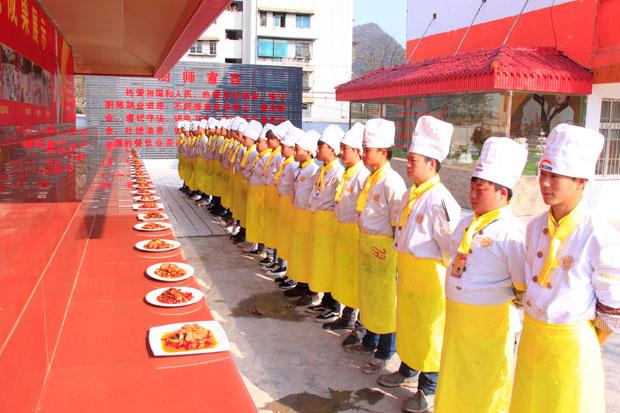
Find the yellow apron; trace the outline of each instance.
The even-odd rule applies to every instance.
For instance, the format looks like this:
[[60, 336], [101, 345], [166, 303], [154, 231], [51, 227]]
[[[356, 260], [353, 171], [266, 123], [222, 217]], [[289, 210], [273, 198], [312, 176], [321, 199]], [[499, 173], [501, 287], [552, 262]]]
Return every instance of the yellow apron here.
[[288, 267], [288, 273], [290, 277], [299, 282], [308, 283], [311, 270], [311, 257], [308, 250], [312, 242], [312, 233], [311, 229], [312, 221], [311, 211], [295, 208], [292, 220], [292, 224], [289, 229], [292, 233], [291, 246]]
[[188, 185], [191, 190], [195, 190], [197, 189], [197, 185], [196, 180], [197, 176], [195, 172], [196, 158], [196, 156], [192, 156], [190, 159], [189, 165], [189, 169], [188, 173], [189, 179], [188, 178], [189, 183]]
[[349, 307], [354, 308], [358, 308], [358, 254], [359, 228], [357, 223], [346, 223], [336, 222], [335, 244], [338, 248], [337, 253], [334, 254], [334, 276], [331, 294], [338, 301], [342, 304]]
[[210, 159], [206, 159], [206, 168], [205, 187], [206, 191], [204, 191], [208, 194], [213, 194], [213, 167], [214, 161]]
[[222, 167], [219, 159], [214, 159], [212, 165], [212, 188], [213, 194], [211, 195], [217, 196], [221, 196], [221, 187], [220, 183], [221, 173]]
[[185, 181], [185, 170], [184, 172], [185, 162], [183, 156], [184, 155], [180, 152], [178, 152], [178, 174], [180, 178], [184, 181]]
[[438, 372], [439, 368], [445, 321], [445, 281], [446, 269], [442, 261], [437, 259], [419, 258], [411, 254], [397, 252], [397, 270], [398, 274], [397, 289], [397, 316], [396, 341], [397, 351], [402, 361], [412, 368], [424, 372]]
[[564, 325], [549, 324], [535, 319], [526, 313], [518, 350], [514, 385], [510, 409], [510, 413], [596, 413], [605, 411], [604, 384], [604, 374], [600, 347], [595, 330], [590, 321]]
[[206, 190], [206, 183], [207, 171], [206, 160], [201, 157], [197, 157], [196, 162], [196, 173], [197, 175], [196, 184], [199, 190], [205, 193], [209, 193]]
[[247, 197], [249, 184], [244, 175], [240, 175], [240, 185], [239, 204], [239, 208], [238, 217], [241, 226], [245, 228], [247, 223]]
[[276, 187], [272, 185], [267, 185], [265, 189], [264, 218], [264, 242], [268, 247], [275, 248], [277, 240], [277, 229], [278, 221], [277, 216], [278, 210], [279, 196]]
[[277, 234], [275, 246], [278, 250], [278, 255], [284, 259], [289, 259], [290, 255], [292, 238], [292, 234], [294, 231], [292, 226], [294, 213], [295, 209], [291, 197], [287, 195], [285, 196], [279, 195], [278, 200], [278, 207], [277, 218], [278, 222], [277, 227]]
[[263, 233], [264, 225], [263, 214], [265, 194], [265, 186], [262, 186], [250, 184], [248, 188], [247, 197], [247, 209], [246, 220], [247, 224], [246, 231], [246, 238], [247, 242], [263, 243]]
[[309, 252], [311, 256], [311, 267], [309, 285], [311, 290], [317, 292], [331, 292], [333, 281], [333, 269], [335, 242], [336, 220], [333, 211], [314, 211], [312, 214], [312, 243]]
[[238, 185], [239, 180], [238, 179], [239, 173], [235, 173], [233, 169], [231, 169], [230, 174], [230, 179], [229, 183], [230, 187], [230, 206], [229, 208], [232, 212], [235, 217], [238, 211], [238, 200], [240, 189]]
[[393, 245], [393, 237], [378, 235], [370, 235], [360, 231], [359, 238], [358, 286], [360, 317], [362, 324], [373, 333], [385, 334], [394, 332], [396, 328], [396, 255]]
[[221, 194], [222, 199], [221, 202], [224, 207], [229, 208], [231, 207], [231, 191], [230, 180], [231, 170], [222, 166], [222, 196]]
[[[512, 303], [485, 306], [469, 305], [447, 300], [445, 332], [438, 386], [435, 402], [435, 412], [440, 413], [497, 413], [508, 412], [513, 378], [515, 330], [510, 321], [515, 319], [516, 311]], [[533, 413], [546, 411], [531, 410]]]

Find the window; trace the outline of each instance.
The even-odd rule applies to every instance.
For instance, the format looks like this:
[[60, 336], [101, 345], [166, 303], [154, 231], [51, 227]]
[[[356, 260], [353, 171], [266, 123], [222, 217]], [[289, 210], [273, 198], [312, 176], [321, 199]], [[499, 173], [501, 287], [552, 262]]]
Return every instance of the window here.
[[300, 59], [309, 59], [311, 58], [310, 51], [310, 42], [297, 42], [295, 45], [295, 58]]
[[284, 28], [285, 27], [286, 15], [285, 13], [273, 13], [273, 17], [274, 27], [280, 27]]
[[240, 30], [226, 30], [226, 39], [231, 40], [238, 40], [242, 39], [242, 31]]
[[264, 26], [263, 27], [267, 26], [267, 12], [261, 11], [259, 13], [260, 26]]
[[258, 39], [258, 57], [264, 57], [275, 58], [279, 59], [288, 57], [288, 42], [279, 40], [269, 39], [263, 39]]
[[238, 58], [225, 58], [225, 63], [229, 63], [240, 64], [242, 63], [242, 59]]
[[193, 44], [190, 49], [188, 54], [200, 55], [204, 55], [215, 56], [217, 53], [217, 40], [209, 40], [207, 41], [203, 40], [199, 40]]
[[310, 15], [302, 15], [298, 14], [297, 16], [296, 14], [296, 27], [299, 28], [309, 28], [310, 26]]
[[303, 72], [302, 81], [302, 89], [305, 91], [309, 91], [311, 88], [311, 72]]
[[596, 167], [596, 175], [620, 175], [620, 100], [603, 99], [601, 109], [600, 132], [604, 135], [605, 139], [604, 147], [602, 151]]

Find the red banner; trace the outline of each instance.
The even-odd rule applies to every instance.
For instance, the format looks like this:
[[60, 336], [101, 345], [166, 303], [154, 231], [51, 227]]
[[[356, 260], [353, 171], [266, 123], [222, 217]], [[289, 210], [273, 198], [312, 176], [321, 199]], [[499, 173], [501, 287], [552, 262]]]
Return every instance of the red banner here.
[[73, 62], [71, 49], [50, 19], [34, 0], [0, 0], [0, 125], [28, 126], [43, 124], [75, 123], [75, 102], [73, 92]]

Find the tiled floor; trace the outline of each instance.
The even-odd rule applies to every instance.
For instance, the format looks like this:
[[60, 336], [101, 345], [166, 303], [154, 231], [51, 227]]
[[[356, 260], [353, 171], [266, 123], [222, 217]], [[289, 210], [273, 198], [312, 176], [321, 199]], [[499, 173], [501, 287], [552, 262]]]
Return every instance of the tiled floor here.
[[162, 159], [146, 159], [144, 162], [155, 185], [159, 196], [161, 196], [166, 212], [169, 216], [177, 237], [197, 237], [227, 235], [221, 227], [207, 211], [205, 208], [199, 207], [190, 199], [177, 189], [183, 185], [178, 175], [176, 160]]

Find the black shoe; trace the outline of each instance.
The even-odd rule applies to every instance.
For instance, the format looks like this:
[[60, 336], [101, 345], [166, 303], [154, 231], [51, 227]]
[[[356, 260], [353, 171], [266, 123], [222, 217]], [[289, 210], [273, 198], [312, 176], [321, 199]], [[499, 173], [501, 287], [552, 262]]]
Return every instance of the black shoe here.
[[251, 256], [254, 257], [258, 257], [263, 256], [264, 252], [264, 251], [258, 248], [251, 251], [246, 252], [246, 254]]
[[297, 282], [296, 281], [291, 279], [287, 279], [287, 280], [279, 284], [279, 288], [285, 290], [290, 290], [296, 287], [297, 286]]
[[306, 309], [305, 311], [310, 314], [314, 314], [319, 315], [325, 312], [330, 309], [325, 307], [320, 304], [316, 305], [312, 305], [307, 308]]
[[265, 274], [272, 276], [281, 276], [279, 277], [285, 276], [287, 272], [287, 268], [285, 267], [281, 267], [277, 266], [272, 270], [269, 271]]
[[330, 323], [335, 321], [339, 319], [340, 313], [336, 311], [329, 309], [328, 310], [324, 312], [316, 317], [315, 317], [314, 321], [321, 323]]
[[277, 268], [281, 268], [280, 267], [277, 261], [273, 261], [271, 264], [265, 267], [267, 269], [265, 270], [271, 271]]
[[265, 258], [260, 261], [259, 260], [259, 265], [263, 266], [264, 267], [270, 267], [273, 263], [272, 259], [269, 257], [265, 257]]
[[300, 307], [304, 306], [308, 306], [312, 304], [312, 294], [308, 293], [307, 293], [303, 295], [293, 304], [296, 306]]
[[323, 328], [329, 330], [351, 330], [353, 329], [355, 324], [354, 322], [349, 320], [345, 320], [344, 318], [338, 318], [337, 320], [327, 323], [323, 325]]
[[287, 276], [281, 276], [274, 279], [274, 283], [279, 284], [289, 279], [288, 278]]
[[237, 235], [233, 236], [233, 242], [234, 244], [238, 244], [244, 242], [245, 242], [245, 233], [243, 232], [239, 232]]
[[284, 296], [290, 298], [298, 298], [306, 294], [307, 290], [305, 287], [297, 285], [297, 286], [284, 292]]
[[358, 330], [354, 329], [345, 339], [342, 343], [342, 346], [345, 347], [354, 345], [362, 343], [362, 338], [360, 333]]

